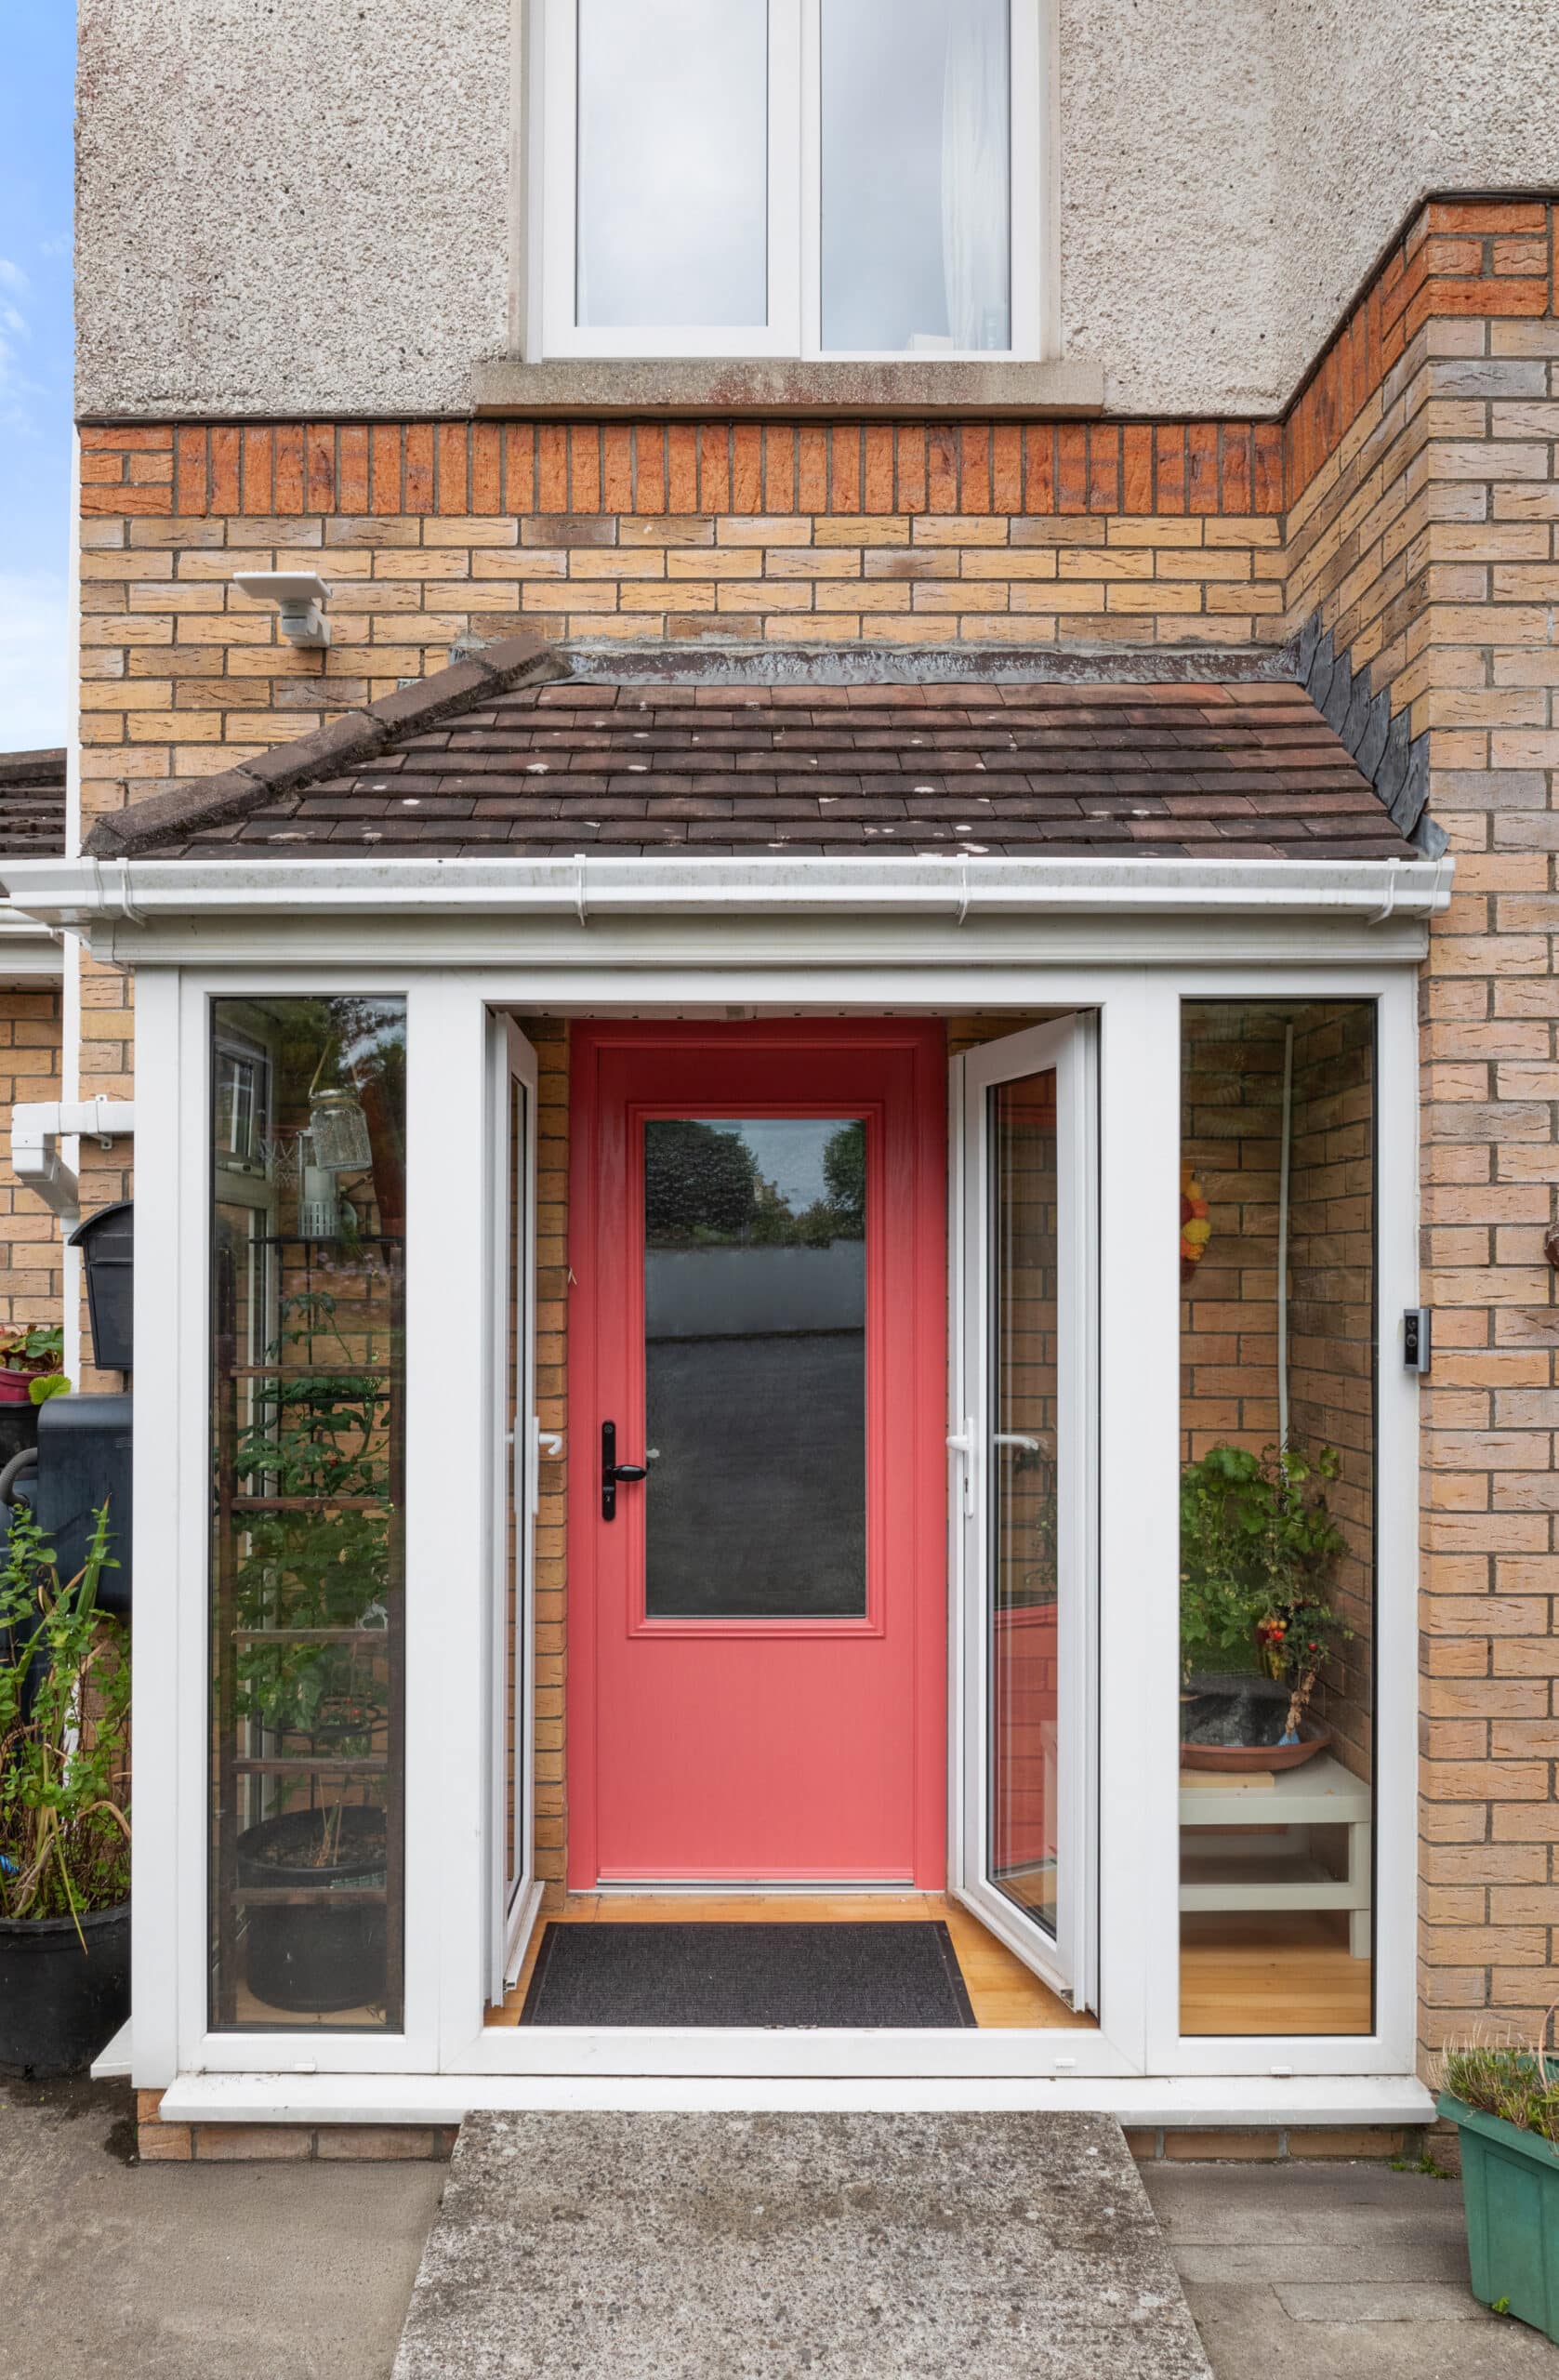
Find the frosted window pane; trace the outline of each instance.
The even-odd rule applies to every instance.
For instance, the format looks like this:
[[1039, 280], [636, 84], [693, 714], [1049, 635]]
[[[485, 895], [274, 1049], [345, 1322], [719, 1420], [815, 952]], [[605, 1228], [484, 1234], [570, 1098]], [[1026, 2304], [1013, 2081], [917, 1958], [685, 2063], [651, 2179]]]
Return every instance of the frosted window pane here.
[[1011, 346], [1010, 185], [1010, 80], [1008, 0], [822, 0], [822, 346], [896, 351], [1005, 349]]
[[767, 7], [764, 0], [578, 0], [577, 321], [582, 327], [764, 325], [767, 316]]

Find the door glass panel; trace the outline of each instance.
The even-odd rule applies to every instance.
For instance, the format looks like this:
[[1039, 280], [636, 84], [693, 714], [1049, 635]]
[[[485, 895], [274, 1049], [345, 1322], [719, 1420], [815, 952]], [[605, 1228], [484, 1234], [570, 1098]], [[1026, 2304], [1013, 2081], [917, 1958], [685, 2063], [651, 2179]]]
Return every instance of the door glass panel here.
[[1050, 1068], [990, 1090], [990, 1440], [986, 1449], [990, 1544], [989, 1843], [993, 1884], [1053, 1936], [1057, 1929], [1058, 1761], [1058, 1199], [1056, 1072]]
[[210, 2022], [214, 2030], [401, 2030], [403, 1861], [403, 1572], [406, 1002], [402, 998], [295, 996], [213, 1003], [211, 1379]]
[[504, 1527], [505, 1697], [504, 1744], [507, 1897], [510, 1904], [522, 1880], [523, 1850], [521, 1834], [523, 1802], [522, 1717], [525, 1701], [523, 1603], [522, 1537], [524, 1516], [516, 1499], [516, 1486], [526, 1478], [522, 1435], [530, 1426], [519, 1395], [527, 1318], [523, 1311], [524, 1200], [527, 1166], [525, 1090], [520, 1079], [509, 1077], [507, 1183], [507, 1275], [505, 1302], [504, 1444], [509, 1452]]
[[1008, 0], [822, 0], [821, 293], [823, 348], [901, 351], [1004, 350], [1010, 346], [1010, 83]]
[[1180, 1233], [1182, 1421], [1180, 1651], [1181, 2027], [1184, 2035], [1364, 2035], [1373, 2027], [1376, 1267], [1375, 1006], [1369, 1000], [1189, 1001], [1182, 1008]]
[[767, 320], [768, 37], [766, 0], [578, 0], [577, 321], [581, 327], [763, 325]]
[[646, 1613], [648, 1618], [859, 1618], [865, 1613], [865, 1125], [862, 1118], [649, 1119], [644, 1128], [646, 1453]]

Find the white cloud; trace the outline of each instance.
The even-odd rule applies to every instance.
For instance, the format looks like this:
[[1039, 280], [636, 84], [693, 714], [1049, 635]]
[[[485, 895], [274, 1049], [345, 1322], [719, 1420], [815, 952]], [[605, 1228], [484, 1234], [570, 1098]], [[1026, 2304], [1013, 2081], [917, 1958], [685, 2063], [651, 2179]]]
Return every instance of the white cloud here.
[[0, 572], [0, 751], [54, 747], [66, 742], [68, 632], [66, 583], [58, 574]]
[[[33, 425], [28, 401], [45, 392], [19, 368], [17, 348], [13, 342], [30, 340], [30, 325], [21, 312], [4, 297], [0, 295], [0, 427], [20, 434], [32, 432]], [[0, 256], [0, 293], [9, 289], [20, 296], [28, 286], [26, 277], [20, 268]]]

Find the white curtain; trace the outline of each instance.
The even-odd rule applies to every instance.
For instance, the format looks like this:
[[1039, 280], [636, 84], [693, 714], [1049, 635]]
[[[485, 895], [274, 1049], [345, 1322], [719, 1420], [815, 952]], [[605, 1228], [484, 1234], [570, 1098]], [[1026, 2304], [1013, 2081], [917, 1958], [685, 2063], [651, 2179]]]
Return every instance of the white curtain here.
[[947, 9], [942, 150], [943, 254], [948, 331], [954, 349], [1004, 348], [1010, 344], [1009, 174], [1010, 124], [1007, 0], [957, 0]]

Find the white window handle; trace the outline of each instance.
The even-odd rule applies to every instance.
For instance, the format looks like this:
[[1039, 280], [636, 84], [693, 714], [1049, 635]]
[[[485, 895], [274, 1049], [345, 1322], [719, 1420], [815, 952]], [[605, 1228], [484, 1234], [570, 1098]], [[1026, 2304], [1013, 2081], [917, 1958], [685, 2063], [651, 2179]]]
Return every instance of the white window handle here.
[[961, 1508], [965, 1517], [972, 1517], [975, 1509], [974, 1479], [976, 1441], [973, 1418], [966, 1415], [960, 1430], [947, 1435], [946, 1443], [949, 1449], [959, 1457], [961, 1472]]

